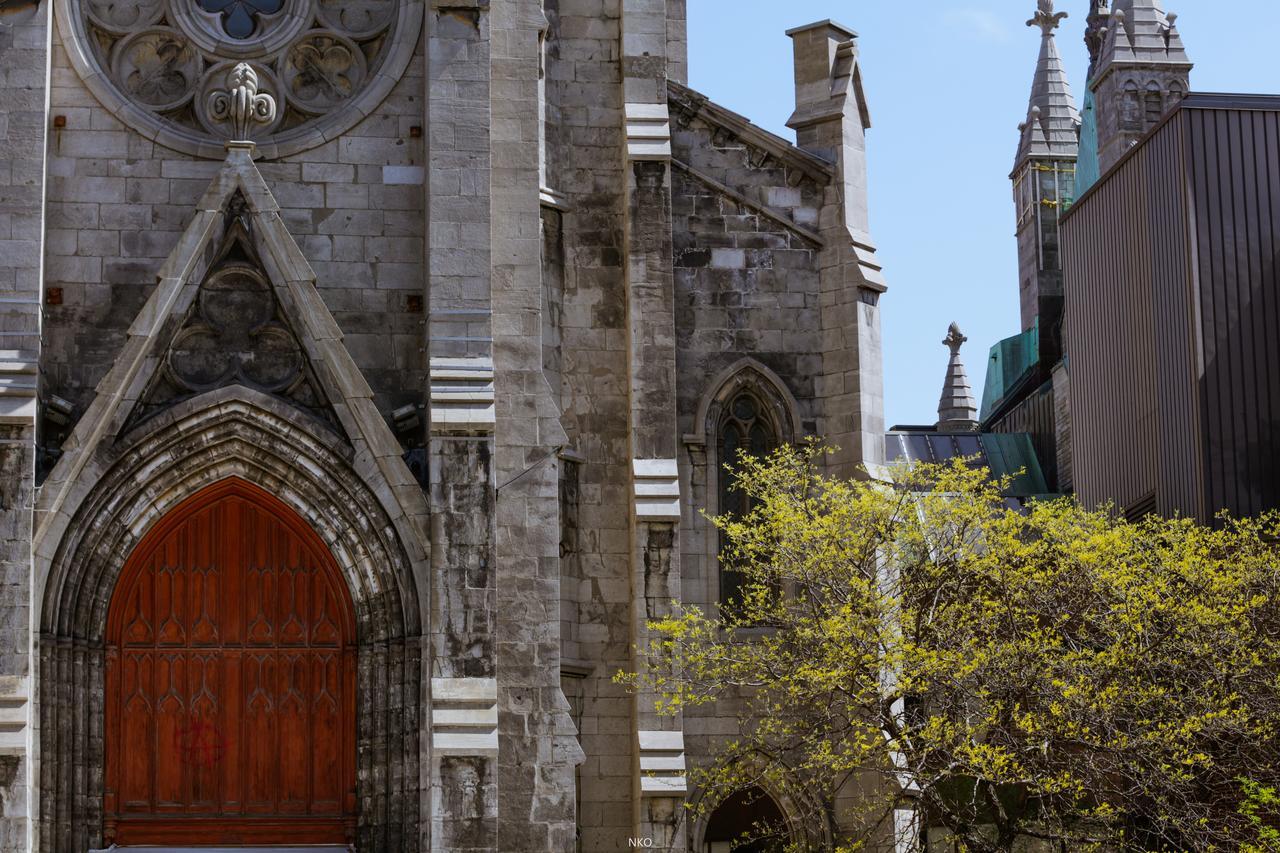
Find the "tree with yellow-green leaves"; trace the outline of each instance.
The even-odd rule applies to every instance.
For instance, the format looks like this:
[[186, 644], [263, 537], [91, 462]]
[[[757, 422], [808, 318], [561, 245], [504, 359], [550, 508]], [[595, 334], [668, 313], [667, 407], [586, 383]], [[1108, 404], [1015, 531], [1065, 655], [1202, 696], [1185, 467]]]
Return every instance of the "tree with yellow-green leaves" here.
[[1134, 524], [1066, 499], [1014, 507], [1001, 495], [1004, 484], [962, 463], [901, 468], [891, 484], [828, 479], [819, 473], [821, 450], [809, 446], [742, 461], [740, 483], [754, 509], [744, 517], [715, 519], [728, 545], [721, 559], [745, 575], [747, 591], [739, 605], [714, 614], [688, 608], [654, 624], [645, 675], [620, 675], [620, 680], [655, 691], [662, 711], [676, 714], [732, 695], [740, 703], [742, 732], [694, 775], [709, 803], [753, 785], [784, 794], [796, 820], [818, 839], [836, 825], [863, 827], [841, 849], [860, 849], [892, 832], [895, 813], [911, 810], [934, 838], [951, 838], [950, 850], [1007, 852], [1016, 849], [1140, 851], [1273, 850], [1280, 757], [1280, 519], [1226, 520], [1214, 527], [1152, 517]]

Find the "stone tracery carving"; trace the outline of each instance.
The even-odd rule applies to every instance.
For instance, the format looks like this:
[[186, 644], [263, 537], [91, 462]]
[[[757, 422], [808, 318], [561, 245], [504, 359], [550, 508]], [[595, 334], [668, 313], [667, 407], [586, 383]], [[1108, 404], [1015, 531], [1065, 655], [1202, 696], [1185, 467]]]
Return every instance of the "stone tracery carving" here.
[[394, 15], [396, 4], [395, 0], [318, 0], [318, 10], [321, 18], [333, 29], [363, 36], [373, 35], [385, 28]]
[[363, 81], [365, 74], [365, 58], [354, 42], [332, 32], [321, 32], [307, 37], [294, 44], [288, 55], [284, 67], [284, 79], [293, 103], [300, 109], [313, 113], [324, 113], [351, 97]]
[[[58, 0], [63, 38], [80, 46], [70, 53], [74, 65], [100, 100], [126, 122], [163, 145], [200, 156], [222, 157], [222, 143], [229, 138], [254, 140], [265, 157], [281, 156], [321, 144], [358, 122], [386, 96], [413, 56], [422, 17], [421, 0]], [[243, 62], [259, 85], [255, 95], [275, 101], [277, 113], [267, 122], [263, 112], [254, 112], [257, 125], [237, 127], [219, 91], [228, 89], [227, 76]]]
[[139, 101], [156, 110], [171, 110], [182, 106], [192, 95], [201, 75], [201, 61], [199, 56], [177, 31], [167, 28], [160, 27], [142, 31], [123, 40], [116, 48], [112, 65], [113, 74], [127, 92]]
[[137, 27], [151, 25], [161, 18], [165, 5], [159, 0], [89, 0], [86, 9], [90, 20], [107, 31], [123, 33]]
[[236, 264], [224, 268], [201, 287], [197, 303], [197, 317], [176, 338], [168, 353], [166, 365], [175, 383], [189, 391], [200, 392], [234, 382], [269, 392], [283, 392], [302, 378], [302, 358], [299, 344], [288, 329], [276, 319], [276, 303], [269, 286], [253, 268]]

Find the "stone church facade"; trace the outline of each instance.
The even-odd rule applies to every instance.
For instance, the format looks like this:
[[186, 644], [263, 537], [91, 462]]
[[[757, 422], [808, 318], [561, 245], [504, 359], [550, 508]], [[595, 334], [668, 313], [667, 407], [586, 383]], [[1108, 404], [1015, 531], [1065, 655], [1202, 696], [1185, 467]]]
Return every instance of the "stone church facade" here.
[[828, 20], [794, 30], [797, 144], [768, 133], [688, 88], [683, 0], [47, 0], [5, 4], [0, 26], [0, 516], [0, 849], [68, 853], [115, 845], [351, 844], [363, 851], [566, 851], [726, 849], [714, 820], [686, 821], [687, 770], [735, 729], [730, 707], [671, 718], [612, 682], [645, 638], [646, 621], [681, 601], [715, 608], [731, 582], [718, 569], [716, 536], [700, 512], [732, 501], [724, 466], [733, 451], [821, 435], [840, 447], [831, 473], [850, 476], [884, 458], [879, 300], [885, 288], [868, 228], [864, 134], [870, 126], [854, 32]]

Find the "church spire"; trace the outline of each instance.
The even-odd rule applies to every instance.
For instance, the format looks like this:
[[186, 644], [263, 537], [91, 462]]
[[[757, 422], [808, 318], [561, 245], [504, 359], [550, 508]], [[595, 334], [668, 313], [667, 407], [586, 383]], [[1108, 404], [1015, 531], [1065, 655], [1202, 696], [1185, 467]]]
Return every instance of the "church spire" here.
[[1027, 120], [1020, 128], [1021, 133], [1015, 166], [1015, 173], [1032, 157], [1075, 157], [1078, 151], [1078, 127], [1080, 118], [1056, 41], [1055, 32], [1068, 13], [1055, 11], [1053, 0], [1039, 0], [1037, 12], [1026, 24], [1030, 27], [1039, 27], [1042, 35], [1040, 52], [1029, 98]]
[[1075, 197], [1075, 172], [1079, 146], [1080, 118], [1054, 34], [1067, 14], [1055, 10], [1054, 0], [1039, 0], [1034, 16], [1026, 23], [1040, 31], [1040, 49], [1030, 94], [1026, 121], [1019, 126], [1019, 143], [1012, 176], [1017, 219], [1021, 323], [1023, 333], [1040, 324], [1042, 357], [1050, 365], [1059, 355], [1058, 333], [1062, 312], [1062, 277], [1058, 252], [1058, 218]]
[[961, 332], [957, 324], [952, 322], [947, 337], [941, 342], [950, 349], [950, 357], [943, 389], [938, 408], [939, 420], [936, 427], [939, 431], [948, 432], [971, 431], [978, 429], [978, 407], [964, 366], [960, 356], [960, 348], [968, 340]]
[[1192, 66], [1176, 26], [1177, 15], [1164, 10], [1159, 0], [1114, 0], [1110, 19], [1104, 31], [1095, 71], [1089, 83], [1098, 111], [1098, 150], [1100, 170], [1104, 173], [1139, 139], [1187, 94]]

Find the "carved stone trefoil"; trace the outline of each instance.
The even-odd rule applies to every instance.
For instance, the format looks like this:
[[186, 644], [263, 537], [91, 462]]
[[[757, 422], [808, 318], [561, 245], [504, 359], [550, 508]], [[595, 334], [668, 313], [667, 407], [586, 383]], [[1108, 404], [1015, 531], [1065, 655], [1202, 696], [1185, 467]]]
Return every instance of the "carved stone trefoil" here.
[[214, 92], [209, 96], [208, 109], [211, 117], [216, 121], [230, 123], [232, 133], [229, 143], [248, 143], [251, 131], [255, 125], [269, 125], [275, 121], [277, 113], [277, 104], [272, 96], [259, 90], [258, 75], [248, 63], [241, 62], [234, 66], [227, 76], [227, 89]]

